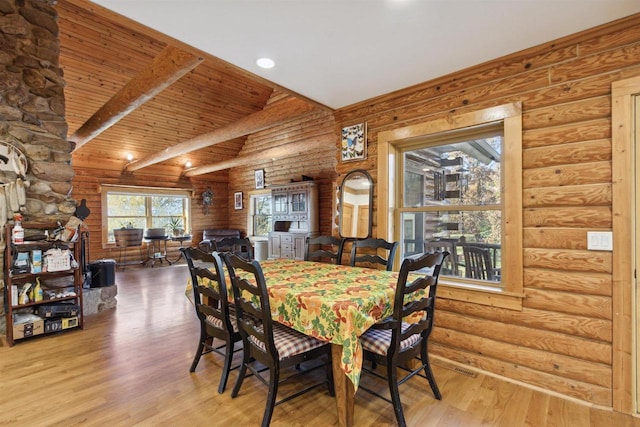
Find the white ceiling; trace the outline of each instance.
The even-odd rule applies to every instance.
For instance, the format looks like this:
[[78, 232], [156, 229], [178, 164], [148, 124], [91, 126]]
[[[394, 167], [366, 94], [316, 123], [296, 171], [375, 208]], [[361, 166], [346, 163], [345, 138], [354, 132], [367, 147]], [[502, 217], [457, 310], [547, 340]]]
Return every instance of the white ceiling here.
[[[332, 108], [339, 108], [450, 73], [639, 12], [640, 0], [92, 0], [105, 7]], [[276, 61], [276, 66], [269, 70], [260, 69], [255, 63], [256, 59], [267, 55]]]

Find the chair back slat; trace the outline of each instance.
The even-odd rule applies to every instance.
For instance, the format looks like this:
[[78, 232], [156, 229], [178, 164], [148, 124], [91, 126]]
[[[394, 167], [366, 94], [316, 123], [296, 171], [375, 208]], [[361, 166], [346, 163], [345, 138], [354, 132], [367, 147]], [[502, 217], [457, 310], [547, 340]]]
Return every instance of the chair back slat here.
[[246, 238], [227, 237], [217, 241], [214, 240], [213, 243], [214, 250], [218, 252], [230, 252], [239, 256], [247, 260], [254, 260], [254, 254], [253, 247], [250, 240]]
[[[237, 255], [230, 253], [225, 253], [225, 259], [232, 286], [239, 329], [243, 332], [243, 341], [245, 345], [250, 345], [252, 353], [264, 354], [269, 353], [271, 360], [278, 360], [278, 353], [273, 338], [273, 326], [267, 288], [263, 272], [259, 262], [255, 260], [248, 261]], [[251, 274], [250, 281], [245, 273], [241, 278], [240, 271]], [[259, 344], [260, 342], [266, 351]]]
[[447, 275], [458, 276], [459, 270], [458, 271], [459, 264], [457, 252], [456, 243], [452, 241], [443, 240], [424, 241], [424, 251], [427, 253], [441, 252], [446, 251], [450, 253], [450, 254], [444, 262], [441, 273]]
[[308, 261], [322, 261], [327, 260], [338, 265], [342, 264], [342, 256], [344, 248], [344, 239], [331, 236], [319, 236], [315, 237], [307, 237], [305, 244], [305, 255], [304, 259]]
[[[422, 339], [426, 340], [432, 330], [438, 279], [443, 263], [449, 252], [426, 253], [416, 259], [405, 259], [401, 266], [398, 279], [394, 301], [394, 311], [393, 318], [395, 325], [392, 331], [391, 347], [395, 347], [395, 353], [400, 353], [400, 342], [413, 334], [422, 333]], [[413, 323], [403, 332], [401, 323], [406, 319], [411, 319]], [[424, 274], [407, 284], [410, 273]], [[417, 313], [424, 313], [418, 322], [411, 316]], [[413, 297], [416, 292], [427, 292], [419, 298]]]
[[465, 277], [480, 280], [494, 280], [492, 260], [491, 254], [489, 249], [469, 244], [465, 244], [463, 247], [463, 251], [465, 262]]
[[[194, 303], [198, 317], [204, 322], [207, 316], [212, 316], [220, 320], [225, 330], [228, 331], [233, 331], [229, 316], [229, 303], [227, 287], [223, 269], [222, 261], [217, 253], [208, 253], [196, 248], [182, 248], [181, 250], [186, 260], [190, 272], [193, 291]], [[215, 328], [215, 326], [207, 322], [207, 328]]]
[[[359, 263], [364, 263], [379, 264], [385, 266], [387, 271], [392, 271], [396, 251], [398, 246], [398, 242], [388, 242], [384, 239], [370, 238], [369, 239], [357, 240], [353, 241], [351, 249], [350, 265], [354, 266]], [[387, 257], [385, 258], [378, 254], [379, 249], [387, 251]]]

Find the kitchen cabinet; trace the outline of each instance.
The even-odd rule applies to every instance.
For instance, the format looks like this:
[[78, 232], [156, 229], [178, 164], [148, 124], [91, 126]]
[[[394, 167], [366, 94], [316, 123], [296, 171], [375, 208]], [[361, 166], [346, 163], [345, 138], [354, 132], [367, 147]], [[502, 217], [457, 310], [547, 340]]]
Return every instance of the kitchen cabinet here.
[[279, 258], [304, 259], [306, 237], [318, 235], [318, 197], [317, 184], [313, 181], [305, 181], [272, 187], [272, 211], [273, 231], [269, 233], [268, 250], [269, 258]]

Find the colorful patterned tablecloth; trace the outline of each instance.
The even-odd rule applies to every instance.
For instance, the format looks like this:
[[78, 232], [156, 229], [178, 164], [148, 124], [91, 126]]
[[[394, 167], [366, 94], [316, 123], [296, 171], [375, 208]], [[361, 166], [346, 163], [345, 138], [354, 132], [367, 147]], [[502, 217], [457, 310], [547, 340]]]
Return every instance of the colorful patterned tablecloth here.
[[[378, 321], [392, 314], [394, 296], [398, 273], [381, 270], [284, 259], [260, 261], [269, 291], [270, 303], [273, 319], [303, 333], [343, 347], [341, 367], [357, 391], [361, 370], [363, 353], [358, 337]], [[186, 295], [192, 299], [191, 283], [187, 287]]]

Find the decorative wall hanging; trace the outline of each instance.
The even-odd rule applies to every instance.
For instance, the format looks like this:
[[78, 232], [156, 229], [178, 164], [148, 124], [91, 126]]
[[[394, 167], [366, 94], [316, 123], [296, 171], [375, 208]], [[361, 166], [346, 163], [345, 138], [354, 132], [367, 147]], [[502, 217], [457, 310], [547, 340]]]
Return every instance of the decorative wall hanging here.
[[341, 136], [341, 158], [342, 162], [366, 159], [366, 122], [343, 128]]
[[243, 207], [243, 193], [241, 192], [238, 192], [234, 193], [234, 205], [236, 210], [241, 210]]
[[209, 214], [209, 208], [213, 203], [213, 201], [214, 193], [212, 192], [210, 187], [207, 187], [207, 190], [202, 193], [202, 198], [203, 210], [205, 215]]
[[255, 170], [255, 188], [258, 189], [262, 189], [265, 187], [264, 174], [264, 170], [262, 169], [258, 169], [260, 170]]

